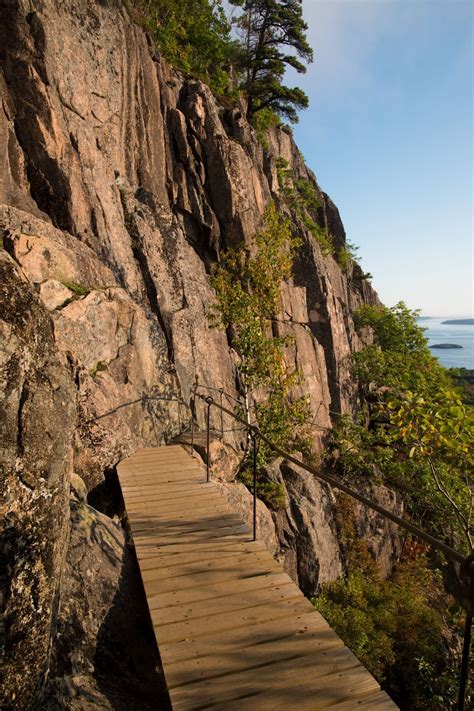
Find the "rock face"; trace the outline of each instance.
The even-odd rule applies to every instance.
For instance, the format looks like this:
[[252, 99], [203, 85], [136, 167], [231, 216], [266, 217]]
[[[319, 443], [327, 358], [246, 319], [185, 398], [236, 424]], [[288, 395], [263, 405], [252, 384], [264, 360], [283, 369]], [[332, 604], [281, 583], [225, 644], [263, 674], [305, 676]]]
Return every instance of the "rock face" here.
[[[0, 221], [1, 253], [2, 483], [6, 506], [1, 543], [6, 562], [1, 584], [4, 637], [2, 649], [8, 679], [1, 704], [14, 711], [37, 708], [49, 669], [48, 696], [52, 708], [86, 708], [91, 694], [97, 708], [135, 708], [123, 684], [114, 696], [104, 690], [98, 639], [122, 589], [132, 591], [132, 574], [123, 537], [116, 525], [76, 501], [70, 523], [68, 498], [71, 481], [83, 480], [91, 502], [102, 501], [102, 489], [119, 461], [141, 447], [165, 444], [189, 428], [189, 395], [193, 381], [237, 395], [235, 357], [224, 333], [209, 327], [207, 313], [214, 296], [207, 276], [222, 250], [237, 243], [250, 246], [269, 199], [278, 200], [277, 158], [285, 158], [295, 178], [311, 180], [320, 199], [318, 222], [332, 234], [338, 248], [346, 242], [338, 210], [305, 165], [287, 129], [274, 129], [265, 151], [239, 109], [222, 109], [203, 83], [182, 77], [163, 62], [141, 29], [132, 24], [120, 0], [4, 0], [0, 2]], [[304, 375], [294, 395], [308, 394], [314, 417], [314, 439], [320, 447], [333, 412], [350, 412], [357, 408], [357, 393], [349, 371], [350, 354], [362, 345], [353, 327], [353, 310], [362, 303], [377, 303], [377, 297], [355, 264], [344, 273], [332, 257], [324, 257], [318, 244], [301, 224], [302, 245], [291, 281], [281, 288], [281, 317], [275, 325], [278, 334], [295, 336], [286, 356]], [[307, 474], [280, 464], [277, 475], [285, 486], [287, 507], [274, 513], [259, 505], [260, 526], [276, 554], [309, 594], [342, 570], [332, 511], [332, 494]], [[245, 512], [250, 505], [247, 489], [225, 482], [230, 498]], [[146, 708], [149, 685], [160, 684], [151, 671], [133, 696]], [[231, 430], [234, 422], [213, 414], [213, 428]], [[228, 432], [225, 441], [241, 453], [241, 433]], [[197, 403], [197, 424], [204, 426], [204, 403]], [[68, 614], [76, 620], [73, 631], [64, 635]], [[77, 600], [90, 600], [87, 615]]]
[[61, 593], [61, 603], [57, 620], [57, 640], [51, 661], [44, 706], [45, 711], [57, 711], [61, 709], [80, 710], [87, 708], [127, 711], [149, 711], [168, 708], [168, 697], [160, 669], [158, 651], [146, 612], [146, 603], [134, 554], [125, 543], [125, 535], [119, 523], [100, 513], [87, 504], [84, 497], [86, 489], [80, 478], [74, 474], [71, 490], [71, 530]]
[[68, 499], [73, 450], [72, 445], [76, 392], [66, 357], [58, 351], [54, 339], [51, 319], [32, 288], [11, 258], [3, 250], [0, 254], [0, 291], [2, 308], [0, 314], [0, 422], [0, 447], [2, 514], [0, 546], [0, 558], [2, 562], [0, 609], [1, 620], [2, 690], [2, 708], [26, 708], [39, 697], [47, 670], [59, 602], [60, 579], [67, 543], [69, 524]]

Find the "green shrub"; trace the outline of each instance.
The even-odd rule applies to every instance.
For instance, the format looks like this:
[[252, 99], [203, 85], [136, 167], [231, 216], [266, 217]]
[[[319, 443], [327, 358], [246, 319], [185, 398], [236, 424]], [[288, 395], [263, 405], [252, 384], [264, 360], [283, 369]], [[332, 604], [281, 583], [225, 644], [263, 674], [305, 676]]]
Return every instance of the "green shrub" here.
[[[255, 252], [252, 257], [247, 249], [229, 250], [222, 257], [221, 263], [215, 269], [210, 282], [216, 291], [216, 301], [209, 315], [211, 325], [227, 329], [232, 335], [232, 344], [240, 358], [238, 366], [245, 391], [246, 399], [251, 399], [257, 389], [265, 391], [265, 399], [255, 404], [255, 415], [262, 433], [286, 450], [309, 450], [309, 431], [310, 411], [306, 398], [291, 399], [290, 391], [300, 380], [299, 372], [289, 367], [285, 359], [284, 349], [291, 341], [290, 337], [273, 337], [272, 324], [280, 309], [280, 292], [281, 282], [290, 278], [295, 251], [299, 245], [299, 239], [292, 233], [290, 221], [279, 214], [274, 204], [270, 204], [265, 213], [263, 229], [255, 236]], [[259, 467], [272, 456], [268, 447], [262, 442], [259, 452]]]
[[[261, 473], [257, 473], [256, 484], [257, 482], [257, 497], [261, 500], [272, 510], [278, 510], [285, 507], [286, 501], [285, 487], [281, 484], [270, 481], [263, 478]], [[238, 478], [253, 494], [253, 470], [249, 463], [239, 474]]]
[[102, 372], [107, 370], [107, 366], [108, 367], [106, 363], [102, 361], [100, 361], [96, 363], [96, 364], [90, 371], [90, 375], [94, 378], [98, 372]]
[[77, 297], [88, 295], [90, 293], [91, 289], [85, 286], [75, 282], [71, 281], [62, 281], [62, 284], [68, 289], [73, 292], [73, 294]]
[[252, 117], [252, 124], [255, 129], [258, 138], [260, 142], [265, 150], [269, 150], [268, 138], [267, 138], [269, 129], [281, 125], [281, 118], [270, 109], [263, 109]]
[[205, 81], [218, 96], [228, 96], [236, 91], [232, 86], [231, 72], [230, 68], [240, 57], [240, 49], [231, 36], [230, 25], [221, 4], [208, 0], [182, 0], [178, 3], [174, 0], [127, 0], [127, 6], [134, 20], [151, 32], [158, 47], [168, 61], [175, 67], [185, 73]]
[[419, 670], [428, 667], [434, 672], [442, 659], [442, 643], [441, 634], [443, 621], [440, 612], [433, 607], [433, 596], [439, 594], [439, 581], [434, 573], [429, 570], [424, 559], [399, 564], [391, 580], [384, 580], [374, 571], [351, 571], [348, 576], [323, 586], [322, 594], [314, 600], [314, 604], [345, 642], [380, 682], [386, 682], [387, 687], [399, 703], [403, 703], [403, 708], [418, 709], [431, 708], [425, 704], [433, 699], [431, 685], [426, 685], [426, 675]]
[[317, 222], [317, 210], [320, 205], [320, 198], [312, 181], [308, 179], [294, 179], [292, 170], [289, 166], [288, 161], [280, 157], [276, 160], [277, 174], [280, 190], [288, 206], [296, 215], [308, 231], [309, 231], [319, 244], [324, 256], [328, 256], [334, 253], [334, 246], [332, 236], [323, 228]]
[[417, 312], [410, 311], [402, 302], [392, 308], [365, 306], [355, 315], [358, 328], [371, 326], [376, 343], [353, 355], [354, 370], [366, 399], [364, 411], [359, 422], [341, 417], [330, 438], [331, 449], [344, 475], [354, 480], [366, 478], [382, 481], [401, 493], [411, 517], [460, 549], [469, 552], [473, 546], [473, 535], [470, 521], [472, 508], [472, 471], [474, 467], [474, 410], [461, 397], [452, 384], [448, 373], [430, 353], [422, 330], [416, 322]]

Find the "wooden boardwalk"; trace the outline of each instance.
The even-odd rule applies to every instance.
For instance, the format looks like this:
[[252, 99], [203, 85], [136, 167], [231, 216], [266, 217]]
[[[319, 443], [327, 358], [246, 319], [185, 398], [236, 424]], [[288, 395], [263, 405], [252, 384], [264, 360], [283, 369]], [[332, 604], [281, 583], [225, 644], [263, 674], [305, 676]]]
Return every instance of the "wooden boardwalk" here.
[[151, 616], [173, 709], [218, 709], [248, 711], [271, 709], [333, 709], [339, 711], [362, 709], [393, 711], [397, 708], [358, 660], [346, 647], [271, 555], [262, 542], [252, 542], [249, 530], [231, 509], [215, 484], [205, 482], [205, 470], [179, 445], [166, 447], [141, 450], [118, 466], [118, 472]]

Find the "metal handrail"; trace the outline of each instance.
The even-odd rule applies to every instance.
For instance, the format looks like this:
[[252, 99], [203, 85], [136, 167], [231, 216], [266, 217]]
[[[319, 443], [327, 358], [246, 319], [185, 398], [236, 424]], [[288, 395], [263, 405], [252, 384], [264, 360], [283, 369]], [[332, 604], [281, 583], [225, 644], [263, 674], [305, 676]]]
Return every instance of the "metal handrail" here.
[[189, 404], [184, 399], [173, 396], [169, 397], [163, 396], [153, 396], [143, 395], [138, 398], [120, 404], [108, 411], [99, 415], [97, 415], [84, 421], [84, 424], [90, 424], [111, 415], [124, 408], [136, 404], [149, 402], [153, 401], [174, 402], [184, 406], [185, 408], [189, 408]]
[[[469, 669], [469, 660], [474, 602], [474, 552], [465, 556], [435, 537], [426, 532], [360, 493], [344, 484], [337, 479], [296, 458], [276, 445], [259, 430], [258, 426], [250, 424], [220, 403], [215, 402], [212, 396], [205, 396], [196, 392], [198, 387], [194, 387], [191, 399], [198, 398], [207, 404], [206, 422], [207, 430], [207, 451], [206, 474], [207, 482], [210, 478], [210, 411], [213, 406], [243, 425], [252, 439], [253, 455], [253, 540], [256, 540], [257, 526], [257, 445], [258, 438], [266, 443], [274, 453], [282, 457], [365, 505], [445, 554], [453, 562], [460, 564], [460, 573], [465, 582], [467, 597], [463, 601], [466, 611], [466, 616], [461, 667], [458, 706], [458, 711], [465, 711], [465, 698]], [[194, 412], [194, 402], [191, 407]]]

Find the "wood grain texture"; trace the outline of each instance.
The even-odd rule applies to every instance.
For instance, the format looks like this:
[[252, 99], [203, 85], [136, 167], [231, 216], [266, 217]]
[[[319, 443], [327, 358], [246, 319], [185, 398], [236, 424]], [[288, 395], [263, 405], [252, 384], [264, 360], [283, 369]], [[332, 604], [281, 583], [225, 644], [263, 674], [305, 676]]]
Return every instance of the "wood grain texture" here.
[[204, 469], [180, 444], [167, 447], [142, 449], [118, 466], [118, 473], [151, 616], [173, 708], [190, 710], [207, 708], [246, 711], [270, 709], [368, 709], [375, 711], [395, 711], [397, 707], [381, 689], [376, 681], [349, 650], [270, 554], [262, 541], [251, 541], [251, 533], [212, 481], [207, 484]]

